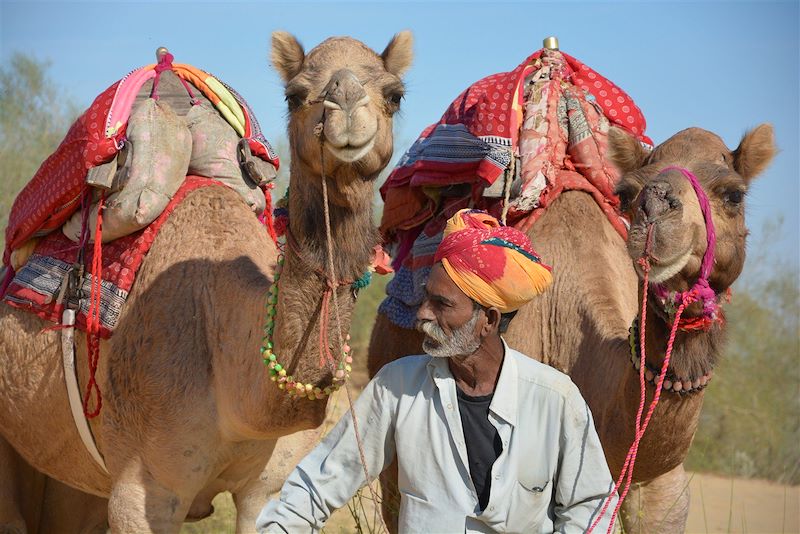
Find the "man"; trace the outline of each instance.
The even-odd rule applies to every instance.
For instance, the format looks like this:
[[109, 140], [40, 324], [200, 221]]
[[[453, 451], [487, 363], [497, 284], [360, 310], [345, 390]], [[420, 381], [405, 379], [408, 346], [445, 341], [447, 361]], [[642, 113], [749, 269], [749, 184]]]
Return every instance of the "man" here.
[[[484, 212], [462, 210], [449, 220], [426, 286], [427, 295], [418, 312], [418, 328], [425, 333], [424, 355], [401, 358], [383, 367], [361, 394], [354, 407], [369, 476], [374, 479], [394, 458], [398, 458], [400, 495], [399, 528], [401, 532], [584, 532], [597, 516], [613, 484], [588, 407], [569, 377], [508, 347], [500, 336], [516, 310], [551, 284], [550, 269], [541, 264], [524, 233], [501, 225]], [[280, 499], [268, 502], [256, 522], [260, 532], [304, 532], [320, 530], [334, 509], [341, 507], [366, 483], [350, 414], [346, 414], [326, 437], [295, 469], [283, 486]], [[606, 532], [611, 513], [607, 513], [595, 530]]]

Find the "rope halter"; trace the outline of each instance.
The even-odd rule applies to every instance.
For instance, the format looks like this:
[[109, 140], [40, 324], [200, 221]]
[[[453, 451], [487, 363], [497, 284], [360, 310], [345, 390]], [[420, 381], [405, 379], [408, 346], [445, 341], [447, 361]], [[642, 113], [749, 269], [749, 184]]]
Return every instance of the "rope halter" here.
[[701, 301], [703, 308], [702, 317], [711, 321], [717, 320], [720, 316], [720, 308], [717, 294], [710, 286], [708, 279], [714, 264], [714, 254], [716, 242], [716, 235], [709, 200], [698, 179], [692, 172], [685, 168], [677, 166], [667, 166], [659, 174], [674, 170], [680, 172], [690, 183], [695, 191], [704, 220], [706, 229], [707, 246], [701, 264], [699, 277], [695, 283], [689, 290], [680, 292], [670, 291], [662, 284], [653, 284], [653, 290], [655, 295], [672, 316], [677, 308], [682, 305], [687, 306], [694, 302]]

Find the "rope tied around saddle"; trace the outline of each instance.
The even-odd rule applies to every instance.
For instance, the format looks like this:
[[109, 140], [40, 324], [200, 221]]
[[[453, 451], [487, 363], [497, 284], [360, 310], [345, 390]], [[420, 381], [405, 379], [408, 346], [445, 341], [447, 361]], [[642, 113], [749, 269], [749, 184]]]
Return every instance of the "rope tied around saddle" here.
[[[102, 406], [102, 394], [96, 380], [96, 374], [99, 363], [100, 353], [100, 322], [102, 282], [102, 222], [106, 193], [102, 190], [97, 206], [97, 213], [92, 261], [91, 278], [90, 302], [86, 325], [87, 353], [89, 372], [89, 376], [83, 400], [83, 413], [89, 419], [96, 417], [100, 413]], [[87, 201], [83, 216], [78, 262], [82, 263], [84, 247], [87, 246], [89, 237], [88, 222], [91, 210], [90, 203]], [[89, 405], [93, 392], [95, 397], [95, 408], [90, 410]], [[87, 188], [86, 194], [87, 198], [91, 193], [91, 189]]]

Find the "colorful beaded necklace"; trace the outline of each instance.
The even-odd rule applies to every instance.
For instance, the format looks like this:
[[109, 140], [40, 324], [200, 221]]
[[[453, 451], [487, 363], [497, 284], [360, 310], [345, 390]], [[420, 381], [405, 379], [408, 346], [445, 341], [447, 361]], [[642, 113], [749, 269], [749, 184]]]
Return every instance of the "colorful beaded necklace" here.
[[274, 280], [268, 292], [266, 306], [266, 320], [262, 345], [260, 350], [265, 364], [268, 368], [271, 380], [277, 383], [278, 388], [285, 391], [290, 395], [296, 395], [300, 397], [306, 397], [310, 400], [321, 399], [330, 395], [341, 387], [349, 377], [352, 369], [352, 359], [350, 355], [349, 334], [346, 335], [346, 340], [342, 348], [342, 358], [338, 363], [334, 372], [332, 384], [323, 388], [294, 379], [293, 375], [288, 375], [284, 366], [279, 363], [276, 355], [273, 350], [274, 346], [272, 340], [274, 329], [277, 303], [278, 299], [278, 284], [285, 260], [283, 252], [278, 257]]

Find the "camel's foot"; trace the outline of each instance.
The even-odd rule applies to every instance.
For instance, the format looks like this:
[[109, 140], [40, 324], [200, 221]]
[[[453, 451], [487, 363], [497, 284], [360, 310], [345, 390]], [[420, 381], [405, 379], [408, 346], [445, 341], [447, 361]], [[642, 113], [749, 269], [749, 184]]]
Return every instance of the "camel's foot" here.
[[621, 509], [620, 514], [624, 528], [625, 534], [669, 534], [685, 531], [689, 508], [689, 482], [682, 464], [669, 472], [645, 483], [632, 486]]

